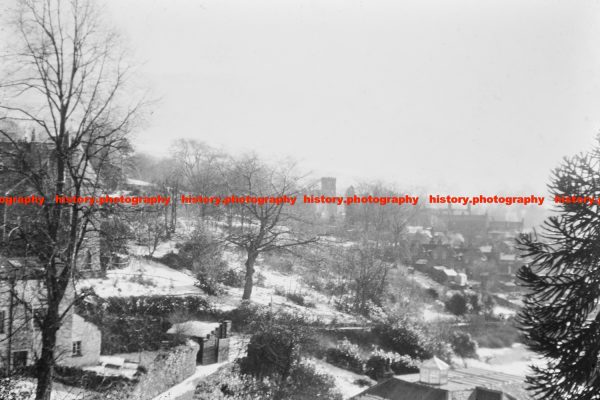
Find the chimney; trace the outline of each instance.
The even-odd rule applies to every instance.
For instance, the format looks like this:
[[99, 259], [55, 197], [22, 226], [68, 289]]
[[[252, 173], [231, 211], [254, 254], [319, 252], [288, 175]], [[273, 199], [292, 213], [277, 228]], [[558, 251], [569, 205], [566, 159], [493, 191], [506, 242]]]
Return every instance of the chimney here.
[[222, 320], [221, 322], [220, 320], [219, 334], [219, 338], [222, 339], [228, 338], [230, 333], [231, 327], [231, 320]]

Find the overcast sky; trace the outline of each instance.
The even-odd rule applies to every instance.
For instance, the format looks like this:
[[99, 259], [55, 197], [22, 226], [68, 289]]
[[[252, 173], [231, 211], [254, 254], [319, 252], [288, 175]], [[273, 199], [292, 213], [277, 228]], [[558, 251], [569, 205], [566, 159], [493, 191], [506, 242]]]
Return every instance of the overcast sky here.
[[402, 185], [441, 186], [454, 193], [461, 191], [492, 194], [500, 192], [544, 191], [550, 171], [563, 156], [590, 148], [600, 127], [600, 3], [596, 1], [548, 0], [391, 1], [375, 0], [107, 0], [112, 19], [125, 38], [136, 60], [144, 62], [139, 72], [159, 100], [146, 127], [138, 134], [137, 145], [144, 151], [163, 154], [175, 137], [190, 137], [235, 151], [254, 150], [269, 157], [291, 155], [316, 174], [337, 176], [344, 184], [354, 178], [379, 178]]

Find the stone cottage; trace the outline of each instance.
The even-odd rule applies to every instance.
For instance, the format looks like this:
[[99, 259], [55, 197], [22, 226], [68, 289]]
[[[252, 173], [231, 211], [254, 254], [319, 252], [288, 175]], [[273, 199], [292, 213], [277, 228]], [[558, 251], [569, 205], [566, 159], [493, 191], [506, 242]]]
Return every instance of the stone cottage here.
[[[45, 304], [44, 295], [43, 270], [34, 259], [22, 258], [0, 258], [0, 369], [13, 370], [34, 364], [41, 351], [41, 332], [35, 320], [43, 315]], [[100, 356], [101, 334], [98, 328], [73, 312], [71, 305], [74, 297], [74, 286], [70, 284], [59, 310], [65, 313], [61, 326], [57, 334], [57, 342], [55, 354], [58, 365], [78, 367], [97, 364]]]

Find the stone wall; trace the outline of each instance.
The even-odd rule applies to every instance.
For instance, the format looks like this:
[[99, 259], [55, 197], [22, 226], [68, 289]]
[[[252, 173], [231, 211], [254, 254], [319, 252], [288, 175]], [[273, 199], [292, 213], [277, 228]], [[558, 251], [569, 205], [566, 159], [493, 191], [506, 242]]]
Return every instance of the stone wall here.
[[188, 341], [186, 345], [181, 345], [167, 351], [160, 352], [149, 367], [146, 373], [141, 376], [129, 399], [132, 400], [146, 400], [151, 399], [166, 391], [171, 387], [184, 380], [194, 374], [196, 370], [196, 358], [199, 347], [194, 341]]

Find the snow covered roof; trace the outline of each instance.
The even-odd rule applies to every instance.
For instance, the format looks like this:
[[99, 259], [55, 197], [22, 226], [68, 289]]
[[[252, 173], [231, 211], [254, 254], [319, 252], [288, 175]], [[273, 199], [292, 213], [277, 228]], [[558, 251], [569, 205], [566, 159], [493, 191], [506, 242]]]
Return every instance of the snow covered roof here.
[[173, 325], [167, 332], [169, 334], [179, 334], [187, 336], [196, 337], [205, 337], [213, 333], [213, 331], [221, 325], [217, 322], [190, 321], [186, 321], [188, 322], [178, 323]]
[[448, 276], [451, 277], [457, 276], [458, 274], [454, 269], [445, 267], [446, 266], [433, 266], [434, 269], [442, 272]]
[[491, 253], [492, 251], [492, 246], [482, 246], [479, 248], [482, 253]]
[[516, 259], [516, 255], [514, 254], [505, 254], [501, 253], [500, 256], [500, 261], [515, 261]]
[[409, 225], [405, 228], [407, 228], [408, 233], [413, 234], [417, 233], [423, 230], [423, 226], [415, 226]]
[[431, 232], [427, 229], [422, 226], [410, 226], [410, 225], [406, 227], [408, 234], [412, 235], [416, 235], [417, 234], [425, 236], [428, 238], [432, 238], [433, 236]]
[[153, 186], [153, 184], [152, 183], [141, 180], [131, 178], [127, 178], [126, 181], [127, 184], [133, 186]]

